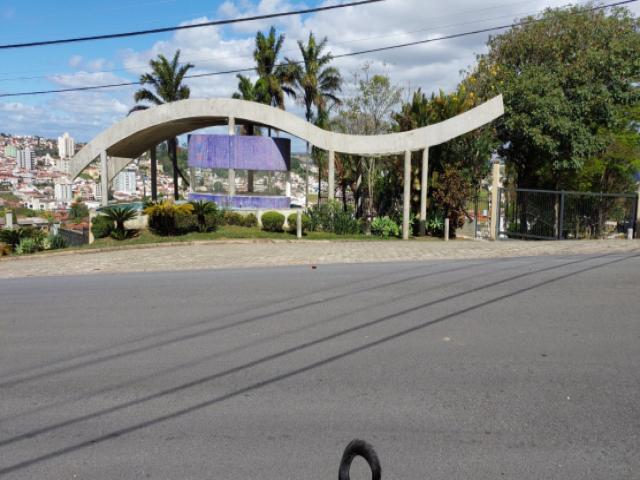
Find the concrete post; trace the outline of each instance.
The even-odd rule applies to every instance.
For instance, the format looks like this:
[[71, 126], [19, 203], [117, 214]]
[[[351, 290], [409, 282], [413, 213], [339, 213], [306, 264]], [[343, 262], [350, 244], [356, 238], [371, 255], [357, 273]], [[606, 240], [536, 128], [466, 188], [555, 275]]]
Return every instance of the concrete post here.
[[[233, 168], [229, 168], [228, 173], [228, 181], [229, 185], [228, 190], [228, 194], [232, 196], [236, 194], [235, 177], [235, 171]], [[228, 117], [228, 135], [235, 135], [235, 117]]]
[[497, 231], [499, 219], [498, 220], [499, 202], [500, 200], [499, 195], [499, 191], [501, 187], [500, 168], [500, 163], [497, 162], [492, 165], [492, 180], [491, 203], [490, 239], [497, 240]]
[[108, 206], [108, 191], [109, 187], [108, 176], [107, 151], [103, 151], [100, 155], [101, 173], [101, 188], [102, 192], [101, 199], [101, 206]]
[[298, 239], [302, 239], [302, 211], [299, 209], [297, 209], [296, 216], [296, 234]]
[[637, 195], [636, 216], [636, 224], [635, 228], [636, 236], [640, 238], [640, 186], [639, 184]]
[[334, 200], [335, 196], [335, 154], [333, 150], [328, 151], [328, 200], [330, 201]]
[[95, 209], [91, 209], [89, 213], [89, 234], [88, 243], [92, 245], [95, 241], [95, 237], [93, 233], [92, 227], [95, 219], [97, 216], [97, 212]]
[[410, 197], [411, 175], [411, 151], [405, 151], [404, 168], [404, 184], [403, 207], [403, 226], [402, 230], [403, 240], [408, 240], [409, 236], [410, 205]]
[[444, 222], [444, 241], [449, 241], [450, 233], [450, 219], [448, 218], [446, 218]]
[[7, 211], [5, 215], [5, 228], [8, 229], [12, 229], [13, 227], [13, 212], [11, 211]]
[[421, 183], [420, 208], [420, 235], [425, 237], [426, 233], [427, 200], [428, 186], [428, 178], [429, 156], [429, 146], [422, 151]]
[[287, 197], [291, 197], [291, 173], [290, 171], [286, 171], [285, 176], [285, 196]]

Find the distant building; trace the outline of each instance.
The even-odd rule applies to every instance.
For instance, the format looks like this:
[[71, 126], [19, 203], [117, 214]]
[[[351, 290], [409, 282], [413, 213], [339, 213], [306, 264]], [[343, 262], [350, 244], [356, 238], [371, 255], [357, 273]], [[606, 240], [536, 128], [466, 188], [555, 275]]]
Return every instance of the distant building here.
[[54, 166], [55, 170], [68, 174], [69, 172], [70, 161], [68, 159], [60, 158], [61, 159], [56, 159], [54, 162]]
[[15, 159], [17, 155], [17, 149], [15, 145], [7, 145], [5, 146], [4, 155], [5, 157]]
[[17, 162], [17, 166], [22, 169], [29, 171], [35, 169], [35, 162], [30, 147], [25, 147], [27, 148], [21, 150], [17, 150], [17, 157], [16, 155]]
[[70, 136], [68, 132], [65, 132], [62, 137], [58, 137], [58, 152], [61, 159], [74, 157], [75, 152], [75, 143], [74, 139]]
[[71, 203], [73, 199], [72, 188], [72, 183], [68, 179], [64, 178], [55, 184], [54, 189], [54, 195], [57, 202], [62, 203]]
[[118, 173], [113, 182], [113, 187], [114, 191], [127, 193], [131, 194], [135, 194], [137, 190], [136, 183], [136, 175], [135, 171], [127, 170]]

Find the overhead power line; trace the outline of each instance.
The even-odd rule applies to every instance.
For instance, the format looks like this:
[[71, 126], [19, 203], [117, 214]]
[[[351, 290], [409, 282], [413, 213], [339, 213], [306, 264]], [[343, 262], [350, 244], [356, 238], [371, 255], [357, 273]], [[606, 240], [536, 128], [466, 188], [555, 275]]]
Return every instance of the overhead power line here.
[[0, 50], [54, 45], [121, 38], [146, 35], [213, 26], [227, 25], [237, 23], [269, 19], [287, 16], [299, 15], [326, 11], [381, 2], [386, 0], [360, 0], [354, 2], [332, 5], [282, 12], [244, 17], [232, 19], [218, 20], [194, 24], [159, 28], [118, 33], [89, 36], [20, 43], [0, 45]]
[[[337, 59], [366, 54], [387, 51], [441, 41], [459, 38], [511, 28], [544, 21], [541, 17], [514, 23], [464, 32], [432, 38], [357, 51], [333, 56], [334, 59]], [[0, 94], [0, 98], [49, 94], [88, 91], [103, 89], [140, 85], [140, 81], [135, 81], [92, 86], [25, 92], [8, 93]], [[196, 74], [186, 75], [184, 79], [191, 79], [252, 72], [256, 70], [256, 67], [246, 67], [246, 68]], [[595, 6], [581, 11], [595, 11], [620, 6], [637, 2], [640, 0], [623, 0], [611, 4]], [[294, 63], [299, 64], [303, 64], [302, 60]], [[275, 66], [283, 66], [287, 64], [279, 64]]]
[[[540, 10], [530, 11], [481, 18], [476, 18], [473, 20], [439, 25], [435, 25], [424, 28], [397, 33], [358, 38], [337, 42], [332, 42], [327, 48], [374, 40], [402, 37], [413, 35], [418, 33], [433, 32], [440, 30], [472, 25], [507, 18], [513, 19], [515, 17], [521, 18], [537, 14]], [[0, 82], [10, 82], [39, 79], [49, 79], [57, 77], [63, 77], [75, 74], [70, 72], [58, 73], [49, 73], [36, 75], [37, 72], [22, 72], [31, 75], [25, 76], [2, 77], [0, 73]], [[181, 57], [181, 61], [191, 63], [206, 62], [219, 60], [242, 59], [240, 58], [253, 59], [253, 53], [245, 55], [225, 55], [197, 57]], [[91, 69], [86, 72], [77, 72], [92, 75], [104, 73], [111, 73], [128, 71], [138, 68], [148, 66], [148, 61], [144, 63], [127, 64], [127, 67], [114, 68], [101, 70], [95, 70]], [[571, 4], [558, 5], [558, 8], [562, 8], [581, 5], [585, 3], [590, 3], [594, 0], [579, 0], [581, 1]], [[282, 51], [283, 54], [290, 53], [296, 53], [300, 51], [297, 47]], [[496, 6], [489, 8], [468, 11], [472, 13], [487, 10], [496, 9]], [[530, 0], [526, 2], [517, 2], [516, 4], [526, 3]], [[514, 3], [506, 4], [507, 5], [514, 5]], [[439, 18], [449, 18], [445, 16]]]

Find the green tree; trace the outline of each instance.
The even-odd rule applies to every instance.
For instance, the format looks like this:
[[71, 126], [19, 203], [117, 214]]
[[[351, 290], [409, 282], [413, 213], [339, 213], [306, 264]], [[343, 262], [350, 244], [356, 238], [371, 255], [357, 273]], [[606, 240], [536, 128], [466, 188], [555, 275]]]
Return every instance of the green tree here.
[[295, 98], [296, 94], [292, 86], [293, 82], [292, 72], [287, 65], [279, 65], [278, 60], [284, 40], [284, 35], [276, 35], [275, 27], [272, 26], [267, 35], [259, 31], [257, 32], [255, 42], [255, 47], [253, 55], [256, 63], [256, 70], [259, 78], [254, 86], [255, 101], [276, 107], [285, 110], [284, 104], [285, 94]]
[[89, 217], [89, 209], [85, 203], [78, 199], [72, 203], [69, 209], [69, 218], [73, 221], [79, 222]]
[[[523, 24], [489, 40], [489, 52], [479, 57], [478, 65], [465, 81], [485, 99], [502, 92], [505, 103], [505, 115], [498, 125], [498, 137], [503, 145], [500, 152], [506, 160], [507, 172], [520, 187], [566, 189], [578, 188], [583, 168], [596, 159], [606, 163], [605, 158], [615, 149], [618, 163], [635, 161], [630, 150], [620, 156], [625, 149], [618, 148], [623, 137], [637, 135], [637, 130], [629, 120], [627, 110], [640, 102], [640, 23], [624, 8], [593, 11], [593, 4], [565, 9], [548, 9], [538, 18], [527, 18]], [[601, 188], [596, 180], [591, 186], [582, 185], [587, 188]], [[623, 167], [629, 173], [633, 168]]]
[[[370, 66], [366, 63], [361, 70], [353, 75], [352, 88], [356, 93], [352, 96], [344, 99], [336, 117], [332, 120], [332, 128], [343, 133], [363, 135], [376, 135], [390, 132], [393, 128], [392, 117], [393, 112], [400, 102], [403, 89], [394, 85], [388, 76], [378, 74], [370, 75]], [[371, 156], [365, 157], [341, 155], [341, 171], [356, 171], [355, 179], [351, 186], [358, 209], [358, 213], [362, 215], [362, 205], [358, 204], [365, 190], [368, 196], [368, 201], [366, 206], [367, 216], [373, 215], [377, 179], [382, 168], [381, 164], [383, 160], [378, 157]]]
[[[341, 92], [342, 78], [339, 71], [334, 67], [328, 66], [333, 58], [330, 52], [324, 53], [328, 39], [325, 37], [319, 44], [311, 31], [306, 44], [298, 40], [298, 46], [303, 59], [301, 64], [286, 57], [289, 76], [298, 91], [297, 97], [305, 108], [305, 118], [309, 123], [315, 120], [315, 124], [321, 128], [327, 128], [329, 121], [329, 112], [334, 106], [338, 106], [341, 102], [336, 93]], [[318, 167], [318, 202], [320, 202], [320, 196], [322, 176], [322, 166], [323, 152], [314, 148], [313, 157]], [[309, 144], [307, 144], [307, 154], [309, 149]], [[314, 116], [314, 107], [316, 111]]]
[[[190, 88], [183, 84], [184, 77], [194, 65], [190, 63], [180, 65], [180, 50], [177, 50], [170, 62], [164, 55], [159, 54], [157, 58], [150, 61], [151, 72], [141, 75], [140, 80], [141, 85], [148, 85], [153, 88], [141, 88], [134, 95], [134, 101], [139, 102], [145, 102], [152, 105], [159, 105], [190, 98]], [[167, 148], [172, 163], [174, 186], [174, 199], [179, 199], [178, 184], [178, 174], [188, 184], [187, 180], [179, 169], [178, 162], [178, 142], [176, 137], [167, 140]], [[131, 112], [149, 108], [147, 104], [138, 104], [132, 108]]]

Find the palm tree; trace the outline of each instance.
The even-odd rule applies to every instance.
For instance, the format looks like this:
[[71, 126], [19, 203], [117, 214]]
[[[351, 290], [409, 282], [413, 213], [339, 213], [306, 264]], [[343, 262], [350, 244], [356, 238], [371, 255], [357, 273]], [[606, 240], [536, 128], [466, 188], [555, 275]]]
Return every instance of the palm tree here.
[[[134, 101], [139, 102], [145, 102], [152, 105], [160, 105], [189, 98], [190, 94], [190, 88], [182, 83], [187, 73], [194, 65], [190, 63], [181, 65], [179, 62], [180, 50], [177, 50], [170, 62], [164, 55], [159, 54], [157, 58], [150, 61], [150, 65], [152, 72], [141, 75], [140, 80], [140, 85], [149, 85], [153, 87], [153, 91], [148, 88], [141, 88], [134, 95]], [[172, 162], [174, 186], [174, 196], [177, 201], [179, 197], [178, 186], [178, 173], [188, 183], [177, 164], [177, 137], [167, 139], [167, 149]], [[149, 105], [139, 104], [131, 109], [129, 113], [149, 108]]]
[[131, 206], [112, 206], [104, 208], [100, 211], [100, 214], [112, 222], [116, 224], [115, 230], [112, 233], [112, 237], [118, 240], [124, 240], [127, 236], [127, 232], [124, 223], [137, 217], [137, 212], [135, 208]]
[[295, 98], [296, 94], [295, 90], [292, 88], [294, 79], [291, 74], [291, 69], [286, 65], [278, 65], [278, 59], [284, 40], [284, 35], [276, 35], [275, 27], [272, 26], [266, 36], [262, 32], [258, 31], [256, 35], [256, 40], [254, 54], [254, 59], [256, 63], [256, 70], [259, 77], [254, 87], [255, 101], [273, 106], [284, 110], [284, 104], [285, 94]]
[[[286, 58], [288, 75], [292, 78], [299, 95], [298, 97], [305, 108], [305, 117], [308, 122], [314, 121], [314, 106], [316, 110], [315, 124], [324, 129], [328, 126], [328, 116], [330, 109], [342, 103], [336, 94], [341, 91], [342, 78], [337, 68], [328, 66], [333, 58], [330, 52], [324, 53], [328, 41], [326, 37], [318, 44], [312, 31], [310, 32], [306, 46], [302, 41], [297, 42], [302, 58], [302, 63]], [[321, 156], [316, 152], [314, 156], [318, 167], [318, 202], [320, 202], [321, 177]]]
[[193, 208], [192, 212], [197, 218], [198, 224], [198, 228], [200, 232], [206, 232], [207, 228], [206, 219], [207, 215], [215, 214], [218, 210], [216, 204], [213, 202], [202, 200], [195, 201], [190, 201], [189, 203]]

